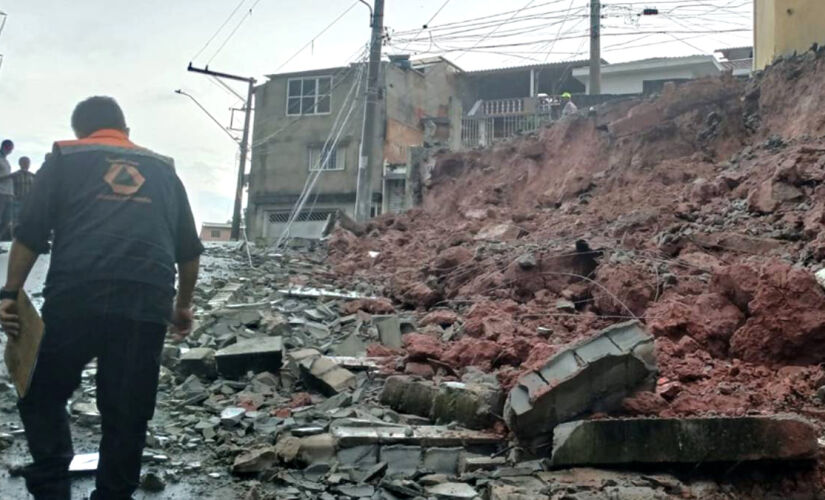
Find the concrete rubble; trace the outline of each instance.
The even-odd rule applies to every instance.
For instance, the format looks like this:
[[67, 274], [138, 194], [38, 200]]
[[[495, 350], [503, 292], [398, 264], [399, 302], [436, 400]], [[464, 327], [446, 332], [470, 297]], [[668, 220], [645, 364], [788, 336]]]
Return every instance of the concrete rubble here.
[[509, 426], [520, 439], [531, 442], [534, 447], [541, 445], [541, 438], [546, 437], [560, 423], [572, 420], [587, 413], [609, 412], [619, 409], [624, 398], [639, 390], [655, 388], [657, 370], [652, 336], [646, 333], [639, 322], [631, 322], [613, 326], [601, 332], [594, 338], [556, 354], [539, 369], [520, 378], [516, 386], [510, 392], [503, 412]]
[[716, 417], [673, 419], [645, 418], [597, 420], [567, 422], [555, 427], [551, 465], [557, 467], [588, 465], [695, 463], [797, 460], [815, 460], [819, 451], [816, 428], [809, 422], [797, 416], [773, 416], [769, 417]]
[[[777, 89], [821, 95], [796, 81], [825, 82], [825, 60], [816, 52], [812, 69], [792, 58], [751, 82], [703, 80], [664, 90], [660, 97], [609, 104], [594, 118], [575, 117], [490, 150], [434, 156], [420, 209], [377, 217], [355, 233], [340, 225], [323, 243], [294, 239], [278, 250], [255, 244], [210, 246], [204, 260], [206, 277], [196, 290], [197, 327], [187, 339], [164, 346], [156, 412], [147, 435], [143, 488], [171, 495], [179, 483], [198, 484], [203, 495], [220, 491], [224, 498], [295, 499], [634, 499], [816, 498], [825, 487], [819, 455], [825, 402], [825, 292], [820, 284], [825, 251], [820, 232], [825, 221], [823, 140], [788, 125]], [[92, 363], [69, 407], [80, 450], [93, 450], [99, 431]], [[24, 460], [22, 430], [14, 420], [14, 390], [0, 383], [0, 453]], [[80, 474], [96, 469], [96, 454], [77, 458]], [[809, 129], [824, 121], [804, 118]], [[752, 93], [762, 91], [754, 109]]]

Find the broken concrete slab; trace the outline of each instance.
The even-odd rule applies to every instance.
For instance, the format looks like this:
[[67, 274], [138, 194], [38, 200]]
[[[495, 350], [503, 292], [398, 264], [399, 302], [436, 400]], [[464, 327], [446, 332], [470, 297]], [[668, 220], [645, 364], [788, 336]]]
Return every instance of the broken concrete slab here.
[[365, 356], [367, 351], [367, 344], [363, 341], [360, 338], [356, 333], [353, 333], [348, 336], [340, 343], [333, 347], [333, 351], [337, 356], [346, 357], [354, 357]]
[[424, 450], [423, 467], [427, 471], [439, 474], [456, 475], [458, 471], [458, 467], [460, 459], [463, 453], [463, 448], [441, 448], [435, 447], [433, 448], [428, 448]]
[[217, 375], [216, 358], [216, 354], [214, 349], [200, 347], [191, 349], [181, 355], [177, 367], [181, 374], [185, 376], [192, 375], [207, 378], [215, 378]]
[[478, 471], [489, 471], [506, 466], [507, 462], [505, 457], [471, 456], [465, 454], [460, 458], [458, 473], [466, 473]]
[[241, 454], [236, 457], [233, 464], [232, 472], [236, 474], [248, 474], [260, 472], [267, 470], [277, 463], [277, 454], [274, 447], [268, 447], [248, 451]]
[[222, 349], [215, 354], [218, 370], [221, 375], [228, 378], [240, 378], [250, 371], [256, 373], [267, 371], [275, 373], [281, 369], [283, 345], [281, 337], [262, 337], [239, 342]]
[[452, 429], [445, 426], [411, 426], [395, 425], [387, 423], [363, 421], [369, 425], [360, 425], [350, 421], [345, 424], [332, 423], [330, 433], [336, 438], [339, 449], [372, 444], [386, 445], [401, 444], [416, 445], [424, 447], [438, 447], [447, 448], [454, 447], [496, 449], [503, 443], [502, 437], [493, 433], [461, 429]]
[[372, 320], [378, 330], [380, 342], [384, 345], [391, 348], [399, 349], [403, 347], [401, 324], [399, 317], [395, 315], [374, 315]]
[[350, 466], [360, 468], [370, 467], [378, 463], [378, 458], [379, 446], [376, 444], [355, 446], [338, 450], [336, 457], [339, 463], [343, 466]]
[[379, 461], [387, 463], [387, 474], [391, 476], [396, 475], [407, 477], [411, 476], [415, 474], [421, 462], [422, 450], [421, 446], [395, 445], [381, 447], [379, 454]]
[[497, 388], [486, 384], [447, 382], [437, 386], [429, 382], [402, 376], [388, 377], [380, 398], [382, 403], [401, 413], [416, 415], [432, 419], [439, 423], [457, 422], [470, 429], [488, 429], [495, 421], [495, 415], [501, 415], [504, 403], [503, 393]]
[[555, 355], [540, 369], [522, 377], [508, 395], [504, 410], [504, 417], [510, 428], [520, 440], [535, 450], [549, 443], [553, 428], [560, 423], [572, 420], [590, 412], [608, 412], [620, 407], [622, 399], [639, 389], [651, 389], [655, 386], [656, 361], [652, 336], [644, 330], [638, 320], [615, 325], [602, 331], [592, 339], [574, 346]]
[[322, 356], [320, 357], [306, 357], [300, 363], [300, 372], [306, 384], [315, 388], [327, 396], [331, 396], [341, 392], [354, 389], [357, 381], [355, 374], [341, 367], [331, 359], [327, 357]]
[[591, 465], [641, 464], [735, 462], [767, 460], [812, 460], [816, 458], [818, 450], [816, 429], [809, 421], [794, 415], [772, 416], [687, 418], [680, 419], [640, 418], [578, 421], [561, 424], [555, 428], [551, 464], [556, 467]]

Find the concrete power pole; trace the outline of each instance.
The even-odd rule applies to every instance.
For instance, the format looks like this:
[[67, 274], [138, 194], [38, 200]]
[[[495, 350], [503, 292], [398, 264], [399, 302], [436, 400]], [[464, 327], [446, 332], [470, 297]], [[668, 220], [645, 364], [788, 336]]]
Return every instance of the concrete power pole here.
[[202, 68], [196, 68], [190, 63], [188, 67], [188, 71], [204, 74], [224, 79], [247, 82], [248, 84], [248, 92], [245, 107], [245, 114], [243, 135], [240, 144], [240, 158], [231, 229], [231, 240], [240, 240], [240, 233], [243, 191], [245, 180], [246, 165], [249, 147], [249, 140], [252, 108], [253, 104], [255, 79], [253, 78], [212, 71], [208, 67]]
[[595, 95], [601, 94], [601, 75], [600, 36], [601, 0], [591, 0], [591, 11], [590, 18], [591, 22], [590, 33], [590, 69], [589, 74], [590, 78], [589, 95]]
[[372, 30], [368, 71], [368, 81], [366, 89], [366, 100], [358, 171], [355, 215], [356, 221], [365, 221], [370, 218], [372, 202], [372, 178], [373, 174], [380, 171], [383, 163], [383, 112], [380, 103], [384, 96], [380, 83], [380, 71], [383, 31], [384, 9], [384, 0], [375, 0], [371, 26]]

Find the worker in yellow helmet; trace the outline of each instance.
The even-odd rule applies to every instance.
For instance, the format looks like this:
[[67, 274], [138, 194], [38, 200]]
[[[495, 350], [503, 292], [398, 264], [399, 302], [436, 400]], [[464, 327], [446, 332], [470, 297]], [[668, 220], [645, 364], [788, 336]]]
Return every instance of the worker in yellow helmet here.
[[571, 93], [565, 92], [561, 95], [564, 106], [562, 112], [562, 117], [577, 114], [578, 110], [577, 106], [573, 102]]

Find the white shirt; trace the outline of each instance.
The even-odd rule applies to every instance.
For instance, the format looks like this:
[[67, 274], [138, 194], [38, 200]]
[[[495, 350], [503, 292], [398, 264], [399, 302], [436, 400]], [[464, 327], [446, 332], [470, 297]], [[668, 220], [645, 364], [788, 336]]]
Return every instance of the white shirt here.
[[579, 111], [578, 110], [577, 106], [571, 101], [566, 102], [568, 103], [564, 106], [562, 113], [562, 116], [566, 116], [575, 114]]

